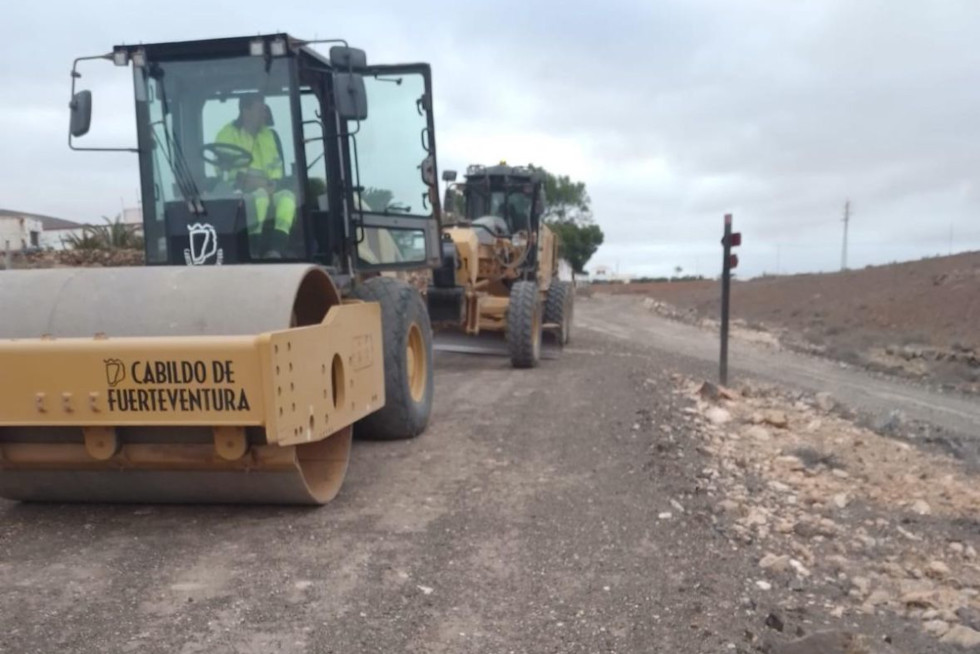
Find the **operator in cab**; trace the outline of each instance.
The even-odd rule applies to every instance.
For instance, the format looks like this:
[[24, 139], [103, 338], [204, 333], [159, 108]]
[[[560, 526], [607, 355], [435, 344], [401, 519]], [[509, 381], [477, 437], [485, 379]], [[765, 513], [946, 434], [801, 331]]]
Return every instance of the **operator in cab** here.
[[[246, 211], [249, 236], [253, 256], [261, 255], [265, 258], [281, 258], [289, 242], [289, 236], [296, 216], [296, 196], [290, 189], [277, 189], [276, 182], [284, 177], [284, 167], [280, 143], [270, 126], [271, 113], [260, 93], [250, 93], [239, 98], [239, 116], [220, 130], [216, 138], [216, 142], [233, 145], [251, 153], [251, 163], [227, 170], [227, 181], [246, 194], [251, 201]], [[263, 251], [259, 250], [268, 219], [273, 221], [270, 238]], [[270, 217], [270, 203], [273, 213]]]

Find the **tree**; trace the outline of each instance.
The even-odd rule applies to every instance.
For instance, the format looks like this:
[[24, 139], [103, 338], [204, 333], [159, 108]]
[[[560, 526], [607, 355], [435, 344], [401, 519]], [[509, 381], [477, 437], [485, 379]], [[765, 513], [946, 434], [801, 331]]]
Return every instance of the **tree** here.
[[545, 205], [542, 217], [559, 239], [561, 255], [572, 265], [573, 275], [586, 273], [583, 269], [605, 239], [601, 229], [593, 220], [591, 209], [591, 201], [584, 182], [573, 181], [568, 175], [557, 176], [542, 168], [531, 165], [531, 169], [542, 173], [545, 177]]
[[543, 173], [545, 177], [544, 187], [546, 199], [544, 217], [546, 222], [570, 220], [574, 222], [591, 222], [592, 218], [591, 209], [591, 201], [584, 182], [575, 182], [567, 175], [560, 176], [552, 174], [545, 169], [531, 165], [531, 170]]
[[363, 193], [361, 197], [365, 205], [374, 211], [384, 211], [389, 205], [393, 198], [393, 194], [391, 190], [368, 187]]
[[584, 224], [578, 224], [570, 220], [558, 222], [550, 222], [549, 225], [559, 239], [561, 255], [571, 264], [573, 272], [573, 280], [575, 274], [585, 274], [584, 267], [605, 239], [600, 227], [594, 223]]

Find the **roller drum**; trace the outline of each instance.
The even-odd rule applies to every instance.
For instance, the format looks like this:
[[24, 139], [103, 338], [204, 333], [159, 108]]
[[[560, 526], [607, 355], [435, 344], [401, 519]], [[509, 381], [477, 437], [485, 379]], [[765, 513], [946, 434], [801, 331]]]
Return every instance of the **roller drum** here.
[[[250, 428], [249, 455], [234, 463], [216, 457], [208, 425], [119, 429], [120, 451], [109, 461], [94, 461], [85, 455], [83, 429], [5, 426], [0, 414], [0, 497], [24, 501], [322, 504], [336, 496], [346, 472], [351, 444], [351, 427], [346, 427], [320, 441], [283, 447], [267, 444], [262, 428]], [[0, 339], [123, 337], [232, 336], [256, 334], [321, 323], [330, 307], [340, 302], [340, 295], [325, 271], [312, 265], [268, 265], [193, 267], [153, 267], [11, 271], [0, 273]]]

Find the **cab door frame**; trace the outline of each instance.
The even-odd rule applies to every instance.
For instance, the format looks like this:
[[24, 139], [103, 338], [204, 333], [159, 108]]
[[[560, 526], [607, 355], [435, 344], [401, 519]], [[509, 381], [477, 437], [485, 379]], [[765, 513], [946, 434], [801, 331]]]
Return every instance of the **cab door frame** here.
[[[365, 212], [354, 199], [354, 191], [361, 193], [358, 161], [352, 150], [352, 143], [356, 149], [358, 125], [349, 126], [348, 138], [341, 139], [344, 168], [349, 171], [355, 183], [348, 185], [346, 200], [350, 211], [351, 231], [351, 256], [358, 270], [373, 271], [426, 268], [437, 267], [441, 262], [441, 204], [439, 196], [431, 72], [429, 64], [415, 64], [370, 66], [356, 70], [367, 80], [373, 77], [418, 75], [423, 79], [424, 95], [417, 99], [414, 110], [425, 114], [426, 125], [418, 136], [427, 155], [417, 166], [418, 173], [428, 189], [422, 198], [423, 206], [429, 209], [429, 215], [378, 212], [373, 209]], [[357, 246], [365, 237], [364, 228], [422, 231], [425, 239], [425, 259], [408, 262], [390, 262], [371, 264], [357, 258]], [[371, 99], [369, 90], [368, 95], [368, 123], [371, 119]]]

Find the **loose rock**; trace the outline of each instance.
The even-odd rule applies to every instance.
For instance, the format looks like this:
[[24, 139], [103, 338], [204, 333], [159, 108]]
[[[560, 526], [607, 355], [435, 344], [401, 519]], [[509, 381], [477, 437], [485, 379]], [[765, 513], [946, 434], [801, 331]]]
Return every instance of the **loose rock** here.
[[777, 428], [784, 429], [788, 427], [789, 423], [787, 416], [784, 412], [776, 410], [765, 411], [763, 415], [763, 422]]
[[767, 617], [765, 621], [765, 626], [771, 629], [781, 632], [784, 630], [784, 623], [782, 619], [777, 613], [771, 612]]
[[776, 573], [781, 573], [788, 570], [790, 563], [789, 557], [785, 555], [778, 556], [768, 552], [760, 561], [759, 564], [760, 568], [771, 570]]
[[862, 596], [867, 596], [870, 592], [871, 584], [870, 580], [865, 577], [858, 576], [853, 578], [851, 582], [855, 589], [859, 591]]
[[931, 508], [929, 504], [923, 500], [919, 499], [914, 502], [910, 507], [912, 512], [922, 516], [929, 515], [931, 514]]
[[760, 425], [752, 425], [744, 433], [745, 436], [754, 440], [764, 442], [771, 440], [772, 436], [768, 430]]
[[755, 507], [752, 507], [744, 521], [748, 526], [757, 525], [764, 525], [768, 523], [768, 517], [763, 511]]
[[949, 567], [944, 562], [936, 560], [929, 563], [925, 571], [926, 575], [935, 579], [943, 579], [949, 576], [951, 572]]
[[705, 412], [705, 416], [708, 421], [715, 425], [725, 424], [731, 420], [731, 414], [726, 410], [720, 407], [711, 407]]
[[872, 606], [877, 606], [887, 604], [892, 599], [892, 595], [887, 591], [883, 589], [877, 589], [870, 594], [866, 600], [866, 604]]
[[832, 411], [836, 404], [830, 393], [824, 392], [816, 393], [815, 400], [815, 405], [823, 411]]
[[939, 641], [943, 643], [956, 645], [963, 648], [971, 648], [980, 646], [980, 632], [963, 625], [958, 625], [951, 628]]

